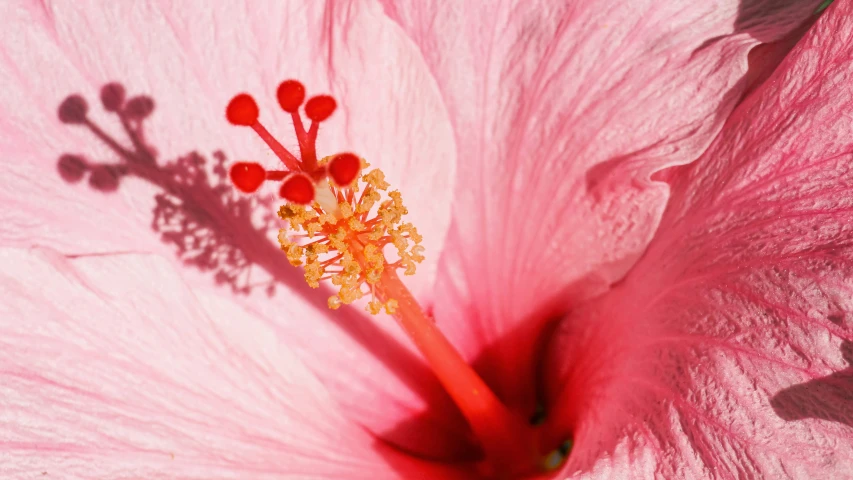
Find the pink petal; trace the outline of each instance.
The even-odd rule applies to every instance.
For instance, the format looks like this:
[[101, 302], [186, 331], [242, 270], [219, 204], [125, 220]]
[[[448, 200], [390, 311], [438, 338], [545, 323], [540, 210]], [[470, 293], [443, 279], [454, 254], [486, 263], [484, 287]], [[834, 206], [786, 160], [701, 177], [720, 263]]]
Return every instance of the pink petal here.
[[[279, 224], [258, 218], [274, 212], [279, 202], [271, 198], [236, 197], [225, 180], [223, 168], [238, 160], [257, 160], [272, 168], [280, 163], [250, 131], [229, 125], [223, 116], [226, 104], [236, 92], [250, 91], [260, 103], [262, 121], [291, 148], [296, 146], [289, 117], [277, 107], [275, 93], [279, 81], [291, 77], [305, 81], [309, 95], [330, 92], [338, 98], [340, 109], [320, 128], [320, 155], [353, 150], [384, 170], [390, 183], [401, 190], [412, 220], [426, 238], [427, 259], [410, 285], [426, 301], [447, 227], [455, 164], [450, 126], [433, 81], [416, 48], [382, 12], [381, 7], [360, 2], [306, 5], [303, 1], [231, 2], [213, 4], [203, 1], [127, 3], [121, 2], [47, 2], [3, 1], [0, 13], [4, 19], [0, 80], [0, 153], [8, 160], [0, 163], [0, 244], [17, 246], [46, 245], [68, 254], [140, 251], [159, 253], [186, 263], [187, 278], [195, 289], [222, 283], [220, 294], [233, 299], [269, 321], [341, 402], [343, 410], [378, 433], [394, 430], [407, 421], [425, 428], [406, 433], [409, 448], [458, 450], [465, 426], [409, 344], [401, 342], [394, 323], [349, 312], [326, 319], [329, 288], [313, 291], [306, 286], [300, 271], [290, 266], [273, 240]], [[134, 146], [116, 117], [103, 109], [98, 94], [107, 82], [120, 82], [128, 96], [142, 95], [154, 100], [154, 110], [142, 123], [145, 147]], [[87, 101], [91, 118], [123, 147], [136, 152], [119, 155], [82, 126], [60, 124], [57, 108], [71, 94], [79, 94]], [[81, 160], [131, 172], [112, 180], [117, 190], [106, 192], [90, 187], [88, 172], [79, 170]], [[272, 298], [264, 293], [267, 286], [275, 290]], [[245, 289], [257, 294], [235, 295]]]
[[484, 4], [413, 0], [408, 2], [384, 1], [386, 12], [400, 24], [418, 45], [437, 80], [455, 128], [459, 166], [452, 225], [441, 265], [436, 294], [444, 300], [436, 306], [436, 318], [470, 358], [483, 352], [481, 370], [511, 402], [518, 392], [530, 392], [532, 348], [543, 323], [570, 299], [574, 302], [620, 278], [643, 251], [658, 223], [669, 191], [665, 185], [648, 180], [651, 173], [665, 166], [691, 162], [706, 148], [743, 90], [747, 53], [758, 41], [777, 38], [804, 20], [818, 2], [800, 2], [784, 9], [767, 0], [740, 10], [741, 1], [699, 2], [615, 2], [515, 1]]
[[551, 402], [575, 431], [576, 445], [567, 469], [572, 472], [635, 472], [619, 478], [846, 478], [853, 469], [853, 336], [853, 246], [850, 240], [853, 229], [853, 118], [849, 115], [853, 105], [853, 3], [837, 1], [805, 36], [764, 85], [742, 103], [708, 151], [692, 165], [671, 171], [672, 196], [658, 233], [644, 257], [620, 286], [571, 317], [552, 352], [559, 365], [551, 375], [564, 381], [563, 392], [551, 391]]
[[194, 295], [168, 261], [149, 255], [86, 257], [70, 261], [55, 252], [3, 249], [0, 254], [4, 267], [0, 277], [0, 477], [27, 478], [42, 475], [65, 478], [190, 478], [195, 479], [264, 478], [395, 478], [434, 474], [444, 477], [445, 472], [394, 453], [341, 415], [336, 404], [310, 372], [265, 323], [247, 315], [209, 315], [199, 304], [211, 299]]

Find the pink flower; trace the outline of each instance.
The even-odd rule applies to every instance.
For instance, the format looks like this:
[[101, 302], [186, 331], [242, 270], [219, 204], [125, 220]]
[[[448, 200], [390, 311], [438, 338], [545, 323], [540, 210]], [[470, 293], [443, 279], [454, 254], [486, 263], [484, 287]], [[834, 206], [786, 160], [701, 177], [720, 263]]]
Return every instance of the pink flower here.
[[850, 2], [831, 7], [771, 76], [732, 112], [748, 85], [746, 54], [756, 43], [777, 40], [802, 23], [816, 5], [769, 8], [771, 1], [670, 4], [648, 0], [615, 9], [606, 2], [520, 2], [483, 9], [427, 3], [231, 2], [129, 3], [7, 2], [4, 7], [0, 140], [3, 162], [0, 299], [0, 472], [4, 478], [471, 478], [481, 474], [482, 444], [410, 342], [387, 316], [365, 317], [356, 309], [326, 310], [330, 288], [309, 289], [275, 243], [275, 191], [255, 197], [235, 196], [224, 178], [227, 166], [245, 159], [274, 168], [279, 162], [259, 140], [225, 123], [222, 110], [234, 94], [249, 90], [260, 103], [261, 118], [274, 134], [290, 131], [290, 119], [275, 106], [275, 86], [287, 77], [301, 78], [311, 92], [332, 92], [340, 107], [317, 137], [320, 156], [353, 150], [380, 168], [405, 197], [410, 219], [424, 235], [427, 259], [405, 283], [510, 412], [525, 417], [544, 406], [545, 422], [535, 430], [547, 447], [571, 437], [575, 446], [559, 478], [763, 478], [831, 478], [851, 469], [850, 409], [841, 408], [851, 335], [847, 254], [850, 123], [847, 118], [851, 43]]

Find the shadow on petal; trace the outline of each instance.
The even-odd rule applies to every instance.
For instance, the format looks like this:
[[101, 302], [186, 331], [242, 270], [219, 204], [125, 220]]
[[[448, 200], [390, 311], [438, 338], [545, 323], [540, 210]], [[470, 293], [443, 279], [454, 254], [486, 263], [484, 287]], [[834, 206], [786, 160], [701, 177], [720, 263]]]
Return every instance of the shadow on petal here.
[[[157, 188], [150, 228], [158, 234], [162, 242], [170, 246], [185, 266], [209, 274], [216, 284], [228, 287], [237, 295], [247, 295], [260, 288], [273, 298], [282, 287], [322, 312], [327, 310], [327, 299], [336, 292], [326, 285], [314, 290], [306, 284], [301, 270], [291, 266], [277, 244], [270, 239], [270, 233], [279, 227], [272, 198], [238, 195], [228, 179], [228, 159], [222, 151], [213, 152], [211, 159], [194, 150], [167, 162], [159, 159], [157, 149], [146, 140], [144, 123], [155, 111], [156, 103], [153, 98], [142, 95], [128, 97], [124, 85], [113, 81], [102, 88], [100, 94], [101, 107], [116, 117], [126, 138], [110, 135], [89, 117], [92, 108], [82, 95], [69, 95], [58, 107], [58, 118], [70, 128], [85, 128], [112, 151], [114, 158], [98, 162], [73, 151], [64, 153], [56, 160], [57, 175], [77, 189], [82, 185], [104, 193], [104, 203], [114, 201], [108, 196], [120, 189], [124, 180], [129, 177], [144, 181]], [[455, 408], [423, 361], [377, 325], [375, 321], [353, 308], [345, 308], [325, 317], [385, 366], [398, 379], [430, 404], [439, 403], [439, 413]], [[252, 273], [258, 269], [271, 280], [252, 283]], [[258, 220], [258, 212], [264, 212], [264, 217]], [[322, 381], [324, 372], [317, 372]]]
[[841, 347], [843, 357], [850, 367], [841, 371], [781, 390], [772, 397], [770, 403], [777, 415], [787, 421], [792, 421], [810, 418], [826, 420], [840, 423], [853, 427], [853, 342], [843, 341]]
[[796, 28], [805, 19], [810, 22], [823, 1], [819, 0], [741, 0], [735, 25], [736, 31], [747, 33], [762, 42], [772, 42], [780, 39], [780, 32], [786, 32]]

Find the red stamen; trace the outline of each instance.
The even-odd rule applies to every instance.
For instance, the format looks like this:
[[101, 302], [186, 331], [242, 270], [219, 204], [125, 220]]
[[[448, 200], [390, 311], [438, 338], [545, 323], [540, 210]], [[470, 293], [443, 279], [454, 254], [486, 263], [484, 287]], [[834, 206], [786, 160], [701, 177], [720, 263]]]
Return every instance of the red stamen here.
[[[312, 139], [306, 132], [301, 117], [297, 109], [291, 113], [292, 120], [300, 151], [301, 158], [305, 171], [314, 171], [317, 167], [317, 161], [315, 147], [316, 134]], [[312, 127], [319, 124], [312, 122]]]
[[343, 153], [337, 155], [331, 159], [328, 165], [328, 173], [331, 178], [338, 187], [348, 187], [357, 177], [361, 167], [361, 160], [355, 155], [351, 153]]
[[306, 116], [314, 122], [321, 122], [327, 119], [336, 110], [336, 101], [330, 96], [324, 95], [320, 95], [310, 98], [306, 104], [305, 109]]
[[264, 168], [258, 163], [244, 162], [238, 162], [232, 166], [229, 173], [232, 183], [240, 190], [246, 193], [251, 193], [256, 191], [266, 178], [266, 173]]
[[226, 111], [226, 116], [229, 122], [235, 125], [246, 126], [251, 126], [257, 122], [259, 115], [259, 109], [257, 104], [253, 98], [247, 94], [239, 94], [232, 99], [228, 105]]
[[259, 109], [254, 99], [249, 94], [238, 94], [229, 103], [226, 109], [226, 116], [229, 122], [235, 125], [244, 126], [250, 126], [267, 144], [289, 169], [294, 170], [299, 170], [299, 160], [284, 148], [269, 132], [258, 120], [259, 114]]
[[298, 109], [304, 101], [305, 97], [305, 88], [301, 83], [295, 80], [286, 80], [280, 84], [277, 90], [277, 95], [278, 101], [282, 109], [287, 112], [292, 113], [298, 112]]
[[251, 126], [252, 128], [284, 164], [288, 169], [296, 171], [302, 170], [299, 160], [274, 138], [264, 126], [260, 122], [256, 121]]
[[277, 170], [271, 170], [266, 172], [266, 180], [275, 181], [280, 181], [286, 178], [290, 173], [289, 171]]
[[[331, 96], [323, 95], [312, 97], [304, 106], [306, 114], [312, 121], [307, 133], [298, 110], [305, 100], [305, 86], [296, 80], [286, 80], [280, 84], [276, 93], [280, 107], [291, 114], [301, 156], [300, 160], [287, 150], [259, 121], [259, 108], [253, 97], [245, 93], [236, 95], [229, 103], [226, 109], [226, 116], [229, 122], [236, 125], [251, 127], [281, 160], [288, 170], [303, 172], [315, 181], [323, 181], [329, 174], [329, 170], [318, 166], [315, 144], [320, 122], [325, 120], [336, 110], [336, 102]], [[344, 156], [337, 167], [333, 169], [335, 173], [332, 179], [339, 186], [347, 185], [355, 179], [361, 166], [354, 171], [353, 160]], [[79, 122], [85, 117], [85, 104], [82, 108], [76, 103], [72, 102], [67, 109], [66, 123]], [[283, 180], [282, 175], [266, 173], [266, 180]], [[293, 198], [308, 198], [308, 193], [302, 192]], [[245, 184], [240, 189], [246, 188]]]
[[308, 176], [300, 173], [294, 173], [286, 178], [280, 189], [280, 196], [286, 200], [293, 203], [305, 205], [313, 201], [315, 194], [314, 184]]
[[316, 167], [316, 154], [313, 147], [313, 142], [309, 142], [304, 129], [301, 118], [298, 111], [305, 99], [305, 89], [302, 83], [295, 80], [286, 80], [279, 85], [277, 92], [278, 102], [283, 110], [290, 113], [293, 121], [294, 128], [298, 142], [304, 170], [309, 171], [313, 171]]
[[315, 143], [319, 127], [319, 123], [317, 122], [312, 122], [311, 127], [310, 125], [309, 130], [307, 133], [307, 140], [310, 144], [314, 144]]

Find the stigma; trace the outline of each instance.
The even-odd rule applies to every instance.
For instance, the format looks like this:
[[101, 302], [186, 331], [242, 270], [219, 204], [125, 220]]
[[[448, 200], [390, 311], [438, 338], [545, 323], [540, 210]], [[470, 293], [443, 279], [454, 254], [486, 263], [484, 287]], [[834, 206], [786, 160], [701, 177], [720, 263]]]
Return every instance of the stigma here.
[[[282, 109], [291, 115], [300, 151], [299, 159], [281, 145], [259, 121], [259, 108], [252, 96], [243, 93], [234, 97], [226, 109], [226, 118], [234, 125], [251, 127], [283, 163], [282, 170], [268, 170], [255, 162], [237, 162], [231, 168], [229, 173], [234, 186], [246, 193], [256, 192], [264, 182], [279, 182], [278, 193], [286, 202], [278, 211], [278, 216], [288, 224], [279, 231], [278, 240], [290, 264], [303, 267], [306, 283], [313, 288], [318, 288], [321, 281], [328, 281], [339, 290], [327, 300], [329, 308], [335, 309], [369, 296], [365, 310], [375, 315], [383, 311], [394, 316], [399, 306], [398, 300], [387, 294], [387, 289], [376, 287], [390, 270], [402, 270], [405, 275], [415, 275], [417, 264], [424, 260], [422, 238], [412, 223], [403, 220], [408, 211], [398, 190], [391, 190], [383, 172], [378, 169], [366, 170], [370, 164], [350, 151], [317, 159], [316, 140], [320, 124], [331, 116], [337, 105], [332, 97], [325, 95], [315, 96], [305, 102], [305, 87], [297, 81], [287, 79], [278, 86], [277, 99]], [[312, 123], [305, 129], [299, 110], [303, 103], [306, 116]]]

